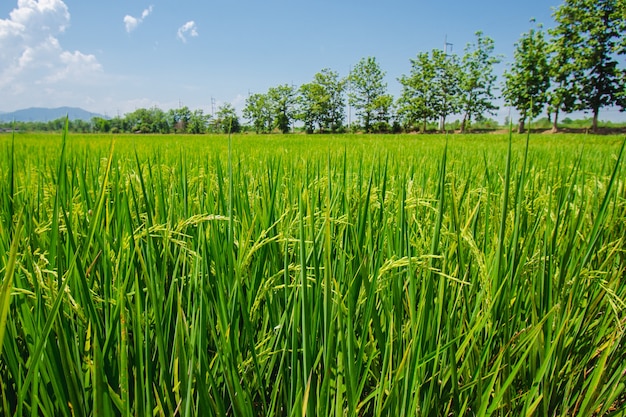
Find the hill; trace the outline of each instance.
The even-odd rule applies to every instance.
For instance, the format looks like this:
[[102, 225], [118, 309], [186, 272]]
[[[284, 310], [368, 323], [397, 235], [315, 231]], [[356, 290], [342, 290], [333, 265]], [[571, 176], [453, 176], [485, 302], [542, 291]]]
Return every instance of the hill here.
[[0, 121], [5, 122], [17, 121], [32, 122], [47, 122], [68, 116], [70, 120], [81, 120], [88, 121], [95, 117], [103, 117], [105, 116], [85, 110], [81, 108], [71, 107], [47, 108], [32, 107], [11, 112], [0, 112]]

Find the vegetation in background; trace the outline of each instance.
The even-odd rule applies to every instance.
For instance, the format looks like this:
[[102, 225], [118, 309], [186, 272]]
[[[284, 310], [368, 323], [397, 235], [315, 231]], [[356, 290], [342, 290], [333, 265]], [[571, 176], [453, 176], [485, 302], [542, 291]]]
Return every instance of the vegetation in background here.
[[273, 126], [275, 128], [282, 133], [286, 133], [290, 132], [293, 123], [296, 115], [296, 109], [297, 99], [296, 92], [293, 86], [287, 84], [276, 87], [269, 88], [267, 95], [271, 106], [271, 111], [275, 116]]
[[274, 116], [273, 110], [267, 94], [255, 93], [248, 96], [246, 101], [246, 105], [243, 110], [243, 117], [250, 121], [252, 127], [255, 133], [268, 133], [272, 131], [274, 126], [273, 120]]
[[473, 118], [477, 120], [484, 118], [486, 114], [492, 114], [497, 108], [493, 103], [496, 98], [495, 89], [496, 76], [493, 72], [493, 67], [500, 62], [500, 57], [494, 56], [494, 41], [490, 38], [485, 36], [480, 31], [476, 33], [476, 42], [472, 44], [467, 44], [461, 63], [461, 74], [460, 78], [461, 96], [461, 111], [463, 115], [460, 128], [461, 133], [465, 132], [466, 128]]
[[227, 134], [230, 133], [237, 133], [241, 131], [241, 126], [235, 109], [232, 105], [227, 103], [221, 106], [218, 110], [215, 117], [212, 121], [213, 131]]
[[356, 114], [360, 119], [360, 123], [365, 133], [378, 132], [385, 132], [391, 130], [391, 121], [393, 102], [393, 97], [387, 93], [387, 85], [384, 81], [385, 74], [374, 57], [369, 57], [361, 60], [350, 72], [348, 76], [348, 99], [350, 104], [355, 110]]
[[[623, 46], [626, 39], [626, 3], [622, 0], [566, 0], [553, 12], [557, 25], [552, 32], [556, 46], [557, 62], [567, 69], [570, 76], [566, 79], [564, 74], [556, 73], [558, 81], [568, 80], [567, 92], [563, 94], [559, 89], [557, 95], [564, 96], [561, 102], [566, 111], [577, 110], [590, 110], [592, 114], [592, 131], [597, 130], [600, 109], [609, 106], [626, 107], [626, 98], [623, 93], [626, 88], [625, 69], [619, 67], [618, 56], [626, 54]], [[563, 82], [558, 87], [563, 88]]]
[[411, 71], [408, 76], [404, 75], [398, 79], [402, 86], [402, 92], [398, 102], [398, 114], [403, 123], [405, 130], [409, 130], [421, 126], [421, 131], [425, 132], [427, 127], [427, 123], [435, 118], [434, 103], [436, 99], [434, 89], [429, 88], [435, 77], [435, 69], [428, 53], [422, 52], [417, 54], [416, 59], [411, 59]]
[[288, 133], [291, 129], [292, 125], [296, 119], [297, 111], [297, 93], [292, 86], [286, 84], [284, 85], [270, 88], [266, 94], [256, 93], [252, 94], [247, 98], [245, 106], [243, 110], [243, 117], [250, 121], [251, 125], [256, 133], [270, 133], [275, 129], [283, 133]]
[[576, 34], [571, 26], [561, 26], [547, 31], [553, 37], [548, 46], [547, 54], [548, 53], [551, 87], [548, 91], [548, 106], [547, 108], [548, 118], [552, 120], [552, 133], [558, 132], [559, 115], [563, 112], [566, 113], [574, 108], [574, 92], [571, 86], [573, 85], [572, 80], [574, 73], [574, 67], [570, 56], [576, 52], [570, 48], [572, 43], [570, 39], [578, 35]]
[[330, 69], [326, 68], [315, 74], [313, 81], [302, 85], [299, 90], [296, 118], [302, 122], [307, 133], [311, 133], [315, 131], [336, 133], [343, 129], [345, 117], [345, 99], [344, 95], [346, 83], [346, 80], [341, 78], [338, 73]]
[[504, 72], [505, 81], [503, 91], [503, 95], [507, 104], [516, 108], [520, 114], [518, 126], [518, 132], [523, 133], [525, 120], [540, 114], [548, 99], [547, 93], [550, 86], [550, 74], [547, 50], [547, 44], [541, 24], [536, 29], [532, 29], [523, 35], [516, 45], [514, 62], [510, 69]]

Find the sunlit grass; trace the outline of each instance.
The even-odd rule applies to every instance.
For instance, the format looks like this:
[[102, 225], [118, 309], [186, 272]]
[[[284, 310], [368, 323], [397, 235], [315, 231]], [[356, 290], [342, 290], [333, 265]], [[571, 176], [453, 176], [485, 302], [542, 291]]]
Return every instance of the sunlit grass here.
[[626, 198], [621, 137], [565, 136], [520, 136], [497, 135], [303, 136], [232, 136], [232, 158], [228, 159], [228, 136], [67, 135], [0, 135], [0, 343], [0, 415], [356, 415], [620, 415], [626, 406], [625, 288]]

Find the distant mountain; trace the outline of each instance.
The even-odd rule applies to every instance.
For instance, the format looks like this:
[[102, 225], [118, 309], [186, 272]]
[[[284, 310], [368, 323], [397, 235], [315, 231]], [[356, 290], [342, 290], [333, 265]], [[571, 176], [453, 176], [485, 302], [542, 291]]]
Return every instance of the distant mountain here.
[[17, 121], [32, 122], [47, 122], [68, 116], [70, 120], [80, 120], [89, 121], [94, 117], [105, 117], [99, 114], [90, 112], [80, 108], [72, 107], [46, 108], [40, 108], [34, 107], [4, 113], [0, 111], [0, 121], [5, 122]]

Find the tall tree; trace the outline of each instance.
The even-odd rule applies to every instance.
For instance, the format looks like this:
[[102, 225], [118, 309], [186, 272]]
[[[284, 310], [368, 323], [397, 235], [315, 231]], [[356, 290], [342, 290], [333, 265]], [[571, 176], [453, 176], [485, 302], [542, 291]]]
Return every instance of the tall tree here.
[[569, 26], [560, 26], [549, 30], [551, 37], [548, 48], [548, 62], [551, 80], [551, 87], [548, 92], [547, 100], [548, 108], [548, 118], [552, 120], [552, 133], [558, 132], [558, 122], [560, 111], [570, 112], [575, 109], [574, 103], [576, 94], [573, 85], [572, 80], [577, 69], [570, 57], [576, 54], [574, 47], [579, 41], [573, 39], [580, 35]]
[[298, 117], [304, 124], [307, 132], [313, 132], [316, 126], [322, 131], [329, 130], [334, 133], [342, 128], [345, 117], [345, 101], [344, 96], [345, 80], [340, 79], [338, 73], [326, 68], [314, 75], [314, 79], [311, 83], [304, 84], [300, 87], [298, 103], [299, 107]]
[[170, 109], [168, 113], [168, 118], [170, 119], [170, 123], [176, 133], [177, 132], [186, 133], [188, 125], [191, 119], [192, 113], [190, 109], [186, 106], [176, 109]]
[[334, 133], [342, 129], [345, 118], [345, 79], [341, 79], [338, 73], [329, 69], [324, 69], [315, 76], [315, 82], [319, 83], [324, 89], [326, 98], [324, 98], [326, 110], [322, 119], [324, 127]]
[[226, 103], [218, 108], [218, 110], [216, 113], [214, 121], [216, 130], [223, 133], [236, 133], [241, 130], [241, 126], [235, 109], [230, 103]]
[[288, 133], [295, 116], [296, 94], [294, 87], [288, 84], [270, 88], [267, 94], [274, 120], [273, 126], [278, 129], [283, 133]]
[[454, 54], [449, 54], [440, 50], [436, 49], [431, 51], [431, 58], [435, 73], [432, 85], [435, 95], [433, 105], [433, 110], [440, 120], [440, 129], [445, 131], [445, 124], [447, 116], [455, 113], [460, 110], [461, 98], [461, 69], [458, 56]]
[[372, 129], [373, 122], [384, 123], [389, 121], [390, 95], [386, 94], [387, 85], [384, 81], [385, 73], [381, 68], [374, 57], [361, 58], [357, 65], [352, 69], [348, 77], [349, 86], [348, 99], [350, 104], [355, 108], [357, 116], [361, 119], [362, 126], [366, 132], [370, 132]]
[[394, 114], [394, 102], [393, 97], [389, 94], [385, 94], [376, 98], [373, 103], [373, 107], [374, 111], [373, 116], [373, 130], [377, 132], [388, 132], [391, 128], [391, 120]]
[[433, 121], [436, 116], [434, 109], [435, 93], [432, 87], [435, 76], [435, 69], [432, 61], [428, 53], [423, 52], [417, 54], [416, 58], [411, 60], [411, 70], [409, 75], [402, 75], [398, 80], [402, 86], [402, 92], [397, 102], [398, 114], [403, 123], [405, 129], [409, 130], [416, 127], [421, 124], [422, 132], [425, 132], [428, 121]]
[[323, 112], [319, 97], [323, 97], [323, 89], [319, 84], [311, 83], [302, 84], [299, 89], [299, 94], [297, 98], [298, 110], [296, 118], [302, 121], [306, 132], [312, 134], [315, 130], [316, 126], [322, 126], [322, 121], [321, 120]]
[[210, 115], [204, 113], [202, 109], [197, 109], [192, 112], [189, 122], [188, 127], [189, 133], [196, 134], [201, 134], [206, 133], [206, 129], [209, 121]]
[[270, 132], [272, 128], [273, 120], [272, 110], [270, 105], [270, 101], [267, 94], [256, 93], [249, 96], [246, 101], [246, 104], [243, 110], [243, 117], [252, 123], [256, 133], [261, 133]]
[[167, 114], [162, 110], [154, 105], [150, 110], [152, 117], [152, 122], [151, 131], [154, 133], [161, 133], [165, 134], [170, 133], [171, 127], [167, 119]]
[[93, 126], [94, 131], [99, 132], [108, 133], [111, 129], [111, 121], [108, 119], [100, 117], [94, 117], [90, 120]]
[[467, 123], [471, 121], [472, 117], [479, 118], [483, 116], [486, 112], [492, 114], [498, 107], [492, 103], [495, 99], [494, 88], [496, 77], [493, 72], [493, 66], [501, 61], [499, 58], [493, 55], [494, 49], [494, 42], [491, 38], [483, 36], [483, 32], [479, 31], [475, 33], [476, 37], [476, 42], [472, 44], [468, 44], [465, 49], [461, 64], [462, 71], [460, 84], [461, 90], [461, 109], [463, 113], [463, 117], [460, 129], [462, 133], [465, 131]]
[[557, 25], [553, 32], [555, 38], [561, 41], [562, 47], [569, 51], [576, 51], [568, 57], [573, 67], [571, 85], [575, 99], [572, 107], [577, 110], [590, 110], [593, 115], [592, 130], [597, 130], [598, 116], [601, 108], [616, 105], [624, 109], [626, 102], [624, 98], [625, 83], [624, 70], [618, 67], [617, 54], [624, 54], [626, 26], [626, 5], [624, 0], [566, 0], [553, 14]]
[[166, 114], [160, 109], [156, 107], [153, 107], [148, 109], [144, 108], [140, 108], [132, 112], [125, 115], [125, 118], [129, 126], [129, 130], [136, 132], [147, 133], [169, 133], [170, 129], [170, 125], [167, 120]]
[[547, 44], [541, 25], [538, 25], [537, 29], [531, 29], [522, 35], [520, 40], [515, 44], [514, 61], [510, 68], [503, 73], [505, 79], [503, 93], [506, 103], [516, 108], [520, 114], [518, 129], [520, 133], [524, 130], [525, 120], [528, 116], [534, 116], [540, 114], [547, 101], [547, 93], [550, 86], [550, 76], [547, 52]]

